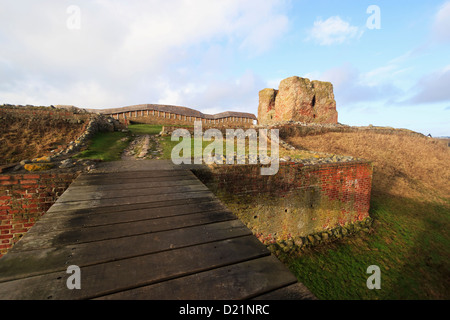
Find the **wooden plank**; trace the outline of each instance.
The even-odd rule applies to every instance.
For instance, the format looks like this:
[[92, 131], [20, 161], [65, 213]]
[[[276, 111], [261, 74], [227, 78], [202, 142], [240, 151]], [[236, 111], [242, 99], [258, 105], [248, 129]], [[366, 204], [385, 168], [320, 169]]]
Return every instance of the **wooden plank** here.
[[[250, 230], [216, 199], [214, 195], [188, 170], [175, 167], [170, 161], [132, 161], [100, 164], [95, 173], [81, 174], [66, 192], [7, 255], [0, 259], [0, 299], [85, 299], [90, 298], [123, 299], [219, 299], [276, 298], [287, 294], [293, 297], [296, 278], [252, 235]], [[65, 271], [69, 265], [78, 265], [82, 270], [82, 290], [68, 290], [65, 281], [69, 275]]]
[[204, 244], [196, 246], [168, 251], [81, 268], [81, 290], [69, 290], [66, 286], [66, 281], [69, 275], [64, 271], [12, 281], [0, 283], [0, 299], [89, 299], [167, 280], [232, 264], [269, 255], [268, 249], [252, 236], [246, 236], [237, 238]]
[[37, 250], [18, 252], [10, 252], [0, 259], [0, 282], [12, 280], [66, 269], [68, 265], [76, 265], [80, 267], [143, 255], [168, 250], [237, 237], [251, 234], [250, 230], [239, 220], [232, 220], [223, 222], [153, 233], [87, 243]]
[[199, 191], [210, 191], [204, 184], [197, 183], [195, 184], [180, 186], [174, 186], [154, 188], [128, 189], [100, 191], [92, 191], [80, 189], [74, 190], [69, 187], [57, 201], [59, 203], [78, 201], [117, 199], [125, 197], [130, 198], [141, 196], [148, 196], [177, 193], [183, 193]]
[[68, 230], [108, 225], [116, 225], [130, 222], [172, 217], [188, 214], [201, 213], [205, 213], [215, 211], [227, 211], [223, 205], [217, 201], [210, 201], [206, 202], [171, 205], [165, 201], [165, 206], [130, 210], [118, 211], [85, 212], [70, 211], [68, 212], [56, 212], [51, 216], [44, 215], [28, 232], [27, 235], [32, 234], [44, 234], [58, 230]]
[[187, 199], [208, 197], [214, 198], [214, 195], [209, 191], [194, 191], [190, 192], [170, 194], [166, 194], [147, 196], [137, 196], [120, 198], [112, 199], [104, 199], [84, 201], [60, 202], [56, 201], [51, 208], [55, 211], [73, 210], [82, 209], [101, 207], [108, 207], [120, 205], [129, 205], [139, 203], [143, 203], [165, 201], [169, 201], [183, 199]]
[[205, 224], [219, 222], [236, 219], [236, 216], [230, 212], [222, 211], [214, 211], [216, 212], [199, 213], [163, 218], [124, 223], [117, 225], [117, 224], [67, 230], [62, 230], [44, 233], [38, 232], [28, 233], [25, 241], [19, 241], [10, 252], [16, 252], [30, 250], [37, 250], [59, 246], [92, 242], [130, 236], [171, 230], [186, 227], [190, 227]]
[[195, 185], [201, 183], [196, 179], [190, 177], [187, 179], [170, 179], [164, 178], [164, 180], [160, 179], [157, 181], [149, 181], [148, 179], [140, 180], [130, 183], [127, 182], [119, 184], [102, 184], [92, 185], [88, 183], [84, 183], [83, 185], [79, 184], [72, 183], [70, 186], [71, 191], [84, 190], [87, 192], [94, 191], [120, 190], [124, 189], [126, 190], [133, 189], [150, 188], [154, 188], [176, 186]]
[[157, 170], [153, 171], [141, 171], [125, 172], [103, 173], [96, 174], [94, 173], [88, 173], [82, 174], [76, 179], [81, 181], [104, 180], [121, 180], [141, 178], [141, 179], [161, 177], [169, 177], [178, 176], [176, 177], [185, 176], [195, 176], [192, 172], [188, 170]]
[[[180, 170], [174, 170], [173, 167], [167, 168], [154, 169], [150, 169], [146, 166], [143, 168], [135, 168], [135, 170], [122, 170], [128, 165], [132, 162], [124, 162], [120, 161], [115, 164], [119, 166], [121, 170], [117, 171], [113, 170], [101, 170], [100, 165], [96, 168], [100, 170], [91, 171], [84, 175], [91, 177], [108, 175], [113, 176], [125, 176], [135, 174], [148, 176], [152, 177], [163, 176], [169, 176], [172, 174], [191, 174], [191, 170], [180, 168]], [[110, 163], [108, 164], [103, 164], [109, 167], [115, 163]]]
[[194, 181], [198, 181], [197, 177], [190, 175], [183, 175], [179, 176], [155, 177], [151, 177], [141, 178], [137, 176], [133, 179], [122, 180], [118, 180], [113, 178], [109, 179], [104, 179], [82, 180], [75, 179], [71, 185], [71, 186], [98, 185], [105, 185], [105, 184], [113, 186], [114, 185], [119, 185], [123, 184], [149, 182], [153, 183], [154, 182], [156, 183], [164, 181], [180, 181], [185, 180]]
[[41, 219], [54, 218], [60, 217], [63, 215], [70, 215], [74, 214], [78, 215], [85, 214], [96, 214], [112, 212], [123, 212], [127, 211], [144, 209], [165, 207], [181, 205], [198, 204], [209, 202], [217, 202], [217, 199], [208, 194], [206, 197], [185, 198], [179, 199], [173, 199], [169, 202], [164, 200], [162, 201], [151, 201], [151, 199], [145, 203], [145, 201], [138, 203], [111, 206], [93, 207], [73, 209], [67, 206], [62, 206], [63, 210], [59, 208], [50, 207], [50, 208]]
[[163, 300], [217, 300], [248, 299], [262, 294], [297, 282], [297, 280], [289, 270], [278, 259], [271, 255], [271, 256], [264, 257], [195, 274], [142, 287], [104, 296], [98, 299], [116, 300], [117, 299], [126, 300], [130, 299], [135, 300], [143, 299], [148, 300], [156, 299]]
[[132, 160], [130, 161], [116, 161], [104, 163], [99, 163], [96, 168], [94, 172], [101, 173], [127, 172], [148, 171], [155, 171], [170, 170], [172, 171], [183, 170], [187, 169], [182, 166], [174, 165], [171, 160], [140, 160], [138, 161]]

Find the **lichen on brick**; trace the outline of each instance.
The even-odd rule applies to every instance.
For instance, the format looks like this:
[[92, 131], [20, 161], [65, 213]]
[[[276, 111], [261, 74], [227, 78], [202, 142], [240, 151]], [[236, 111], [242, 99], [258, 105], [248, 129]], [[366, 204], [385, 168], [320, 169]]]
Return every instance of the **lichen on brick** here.
[[49, 156], [41, 156], [43, 157], [39, 157], [33, 160], [33, 162], [44, 163], [49, 163], [51, 161]]
[[44, 171], [53, 168], [54, 164], [50, 163], [41, 163], [37, 162], [39, 163], [34, 163], [26, 164], [24, 165], [24, 169], [31, 172], [38, 171]]

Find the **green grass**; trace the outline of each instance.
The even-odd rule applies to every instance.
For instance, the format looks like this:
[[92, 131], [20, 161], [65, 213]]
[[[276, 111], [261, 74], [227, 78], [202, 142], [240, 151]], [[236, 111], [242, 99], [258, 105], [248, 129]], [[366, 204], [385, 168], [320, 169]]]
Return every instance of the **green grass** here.
[[[440, 204], [424, 203], [406, 198], [401, 198], [388, 195], [375, 195], [372, 200], [370, 214], [375, 220], [372, 234], [361, 234], [333, 244], [316, 248], [298, 255], [283, 255], [279, 258], [285, 262], [297, 277], [303, 283], [320, 299], [450, 299], [450, 267], [449, 206]], [[376, 265], [381, 268], [381, 290], [369, 290], [366, 285], [366, 281], [370, 274], [366, 274], [367, 266]]]
[[77, 154], [74, 158], [85, 159], [90, 159], [106, 161], [116, 161], [121, 159], [121, 155], [123, 151], [128, 145], [132, 139], [132, 135], [141, 135], [148, 134], [153, 135], [158, 134], [161, 130], [163, 126], [157, 125], [137, 124], [133, 124], [128, 126], [129, 133], [117, 132], [107, 132], [97, 133], [92, 139], [87, 149]]
[[92, 139], [89, 145], [87, 150], [82, 151], [73, 158], [85, 159], [89, 159], [107, 161], [113, 161], [120, 160], [122, 151], [126, 148], [130, 141], [129, 134], [121, 132], [102, 132], [96, 134]]
[[[163, 151], [163, 155], [162, 153], [161, 159], [171, 159], [171, 157], [172, 149], [182, 141], [181, 137], [179, 141], [171, 141], [171, 137], [169, 136], [164, 136], [166, 137], [162, 137], [161, 144]], [[201, 153], [195, 153], [194, 146], [194, 142], [197, 141], [192, 138], [190, 139], [191, 149], [191, 155], [189, 156], [193, 157], [202, 156], [204, 148], [213, 142], [210, 141], [202, 141], [202, 146]], [[224, 145], [223, 149], [225, 152], [225, 142]], [[184, 156], [180, 154], [180, 157]]]
[[128, 130], [133, 134], [138, 135], [143, 135], [147, 134], [151, 135], [155, 135], [160, 133], [162, 129], [162, 126], [160, 125], [137, 124], [131, 124], [128, 126]]
[[[171, 141], [171, 136], [162, 137], [161, 144], [163, 150], [162, 159], [171, 159], [172, 149], [177, 145], [182, 142], [182, 138], [178, 141]], [[190, 138], [191, 150], [191, 157], [202, 156], [205, 148], [214, 141], [208, 141], [202, 140], [202, 146], [201, 153], [195, 153], [194, 146], [194, 142], [195, 142], [194, 138]], [[226, 139], [224, 138], [223, 142], [222, 151], [222, 155], [226, 156]], [[249, 153], [249, 148], [248, 141], [246, 141], [245, 150], [245, 154], [248, 155]], [[234, 151], [237, 152], [237, 145], [236, 140], [234, 146]], [[270, 147], [266, 154], [270, 155]], [[218, 150], [214, 150], [215, 151], [218, 155]], [[257, 148], [257, 154], [259, 151]], [[180, 153], [180, 157], [182, 156]]]
[[[129, 124], [128, 129], [131, 134], [138, 135], [150, 134], [151, 135], [159, 134], [162, 129], [162, 125], [136, 124]], [[163, 150], [161, 157], [161, 159], [171, 159], [172, 149], [181, 142], [181, 137], [179, 141], [171, 141], [171, 136], [166, 136], [161, 138], [161, 146]], [[203, 150], [213, 141], [202, 141], [202, 154], [195, 154], [194, 147], [194, 139], [191, 138], [191, 157], [195, 157], [203, 155]], [[249, 151], [248, 142], [246, 142], [245, 151], [247, 155]], [[224, 138], [223, 149], [223, 155], [226, 151], [226, 143]], [[267, 154], [270, 155], [270, 146]], [[193, 127], [192, 126], [185, 126], [179, 126], [182, 127]]]

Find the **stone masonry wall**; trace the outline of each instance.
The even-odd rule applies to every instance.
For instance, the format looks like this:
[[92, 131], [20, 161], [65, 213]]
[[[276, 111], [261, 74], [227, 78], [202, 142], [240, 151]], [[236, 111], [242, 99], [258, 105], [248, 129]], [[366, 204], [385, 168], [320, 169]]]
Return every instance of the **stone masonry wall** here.
[[49, 107], [25, 106], [3, 105], [0, 108], [0, 117], [9, 115], [17, 117], [40, 117], [58, 119], [62, 119], [66, 120], [70, 122], [79, 123], [83, 123], [90, 118], [90, 114], [86, 112], [82, 112], [80, 108], [78, 113], [73, 110], [69, 109]]
[[336, 102], [334, 98], [333, 87], [331, 83], [315, 80], [311, 81], [308, 79], [294, 76], [285, 79], [281, 81], [278, 90], [268, 88], [264, 89], [259, 92], [258, 118], [258, 123], [262, 125], [272, 124], [277, 122], [300, 121], [310, 123], [337, 123], [338, 115], [336, 108]]

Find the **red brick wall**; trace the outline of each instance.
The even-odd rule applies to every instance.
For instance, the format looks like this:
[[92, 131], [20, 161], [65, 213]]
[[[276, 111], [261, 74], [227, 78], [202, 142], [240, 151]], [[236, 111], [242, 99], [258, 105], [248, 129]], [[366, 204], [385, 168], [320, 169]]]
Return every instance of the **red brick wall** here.
[[[262, 232], [271, 233], [275, 232], [279, 235], [284, 232], [290, 235], [286, 238], [317, 233], [363, 220], [369, 216], [369, 211], [373, 169], [371, 163], [362, 161], [334, 163], [306, 166], [299, 164], [281, 163], [277, 174], [270, 176], [264, 176], [260, 174], [260, 168], [256, 165], [218, 165], [211, 168], [212, 172], [196, 172], [197, 176], [203, 181], [227, 203], [226, 196], [234, 197], [233, 201], [242, 204], [248, 204], [258, 218], [265, 216], [260, 222], [264, 226], [256, 226]], [[257, 224], [258, 219], [251, 223]]]
[[34, 173], [28, 174], [0, 175], [0, 257], [4, 255], [34, 224], [50, 207], [78, 175], [78, 173]]

